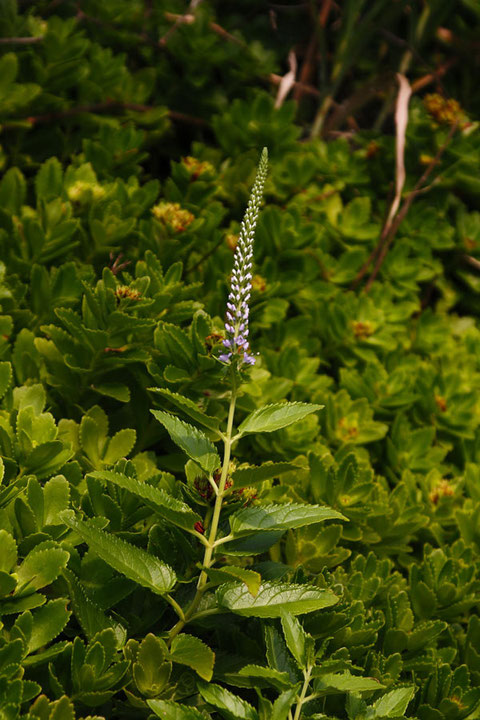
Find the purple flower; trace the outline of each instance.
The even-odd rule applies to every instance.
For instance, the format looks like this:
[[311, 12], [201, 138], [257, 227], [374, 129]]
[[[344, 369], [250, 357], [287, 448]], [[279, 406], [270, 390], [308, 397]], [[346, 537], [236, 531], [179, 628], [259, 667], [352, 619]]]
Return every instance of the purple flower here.
[[248, 332], [248, 325], [249, 311], [248, 303], [251, 293], [253, 244], [256, 224], [259, 212], [268, 165], [268, 150], [264, 148], [261, 157], [257, 173], [241, 228], [239, 237], [234, 256], [234, 265], [231, 277], [231, 288], [228, 298], [225, 328], [226, 338], [222, 343], [230, 352], [222, 354], [218, 358], [222, 363], [230, 364], [235, 361], [239, 365], [254, 365], [255, 357], [249, 353]]

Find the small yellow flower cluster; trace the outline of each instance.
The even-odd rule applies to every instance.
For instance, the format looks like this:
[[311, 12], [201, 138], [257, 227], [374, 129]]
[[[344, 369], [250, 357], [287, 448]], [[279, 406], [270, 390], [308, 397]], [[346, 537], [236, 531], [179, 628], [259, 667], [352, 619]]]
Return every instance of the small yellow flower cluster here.
[[433, 505], [438, 504], [439, 500], [444, 497], [450, 497], [454, 495], [455, 491], [447, 479], [442, 479], [433, 489], [429, 494], [429, 498]]
[[130, 288], [127, 286], [120, 286], [116, 289], [115, 294], [116, 298], [120, 300], [121, 299], [127, 298], [131, 300], [140, 300], [142, 294], [138, 290]]
[[201, 161], [191, 156], [186, 157], [182, 158], [182, 163], [195, 181], [198, 178], [202, 175], [213, 175], [215, 172], [213, 165], [207, 161]]
[[464, 114], [460, 105], [459, 102], [453, 99], [447, 99], [436, 93], [432, 93], [425, 96], [423, 101], [427, 111], [437, 123], [442, 124], [453, 125], [460, 122], [464, 118]]
[[447, 410], [447, 404], [446, 399], [442, 396], [435, 395], [435, 402], [438, 408], [441, 412], [446, 412]]
[[236, 249], [239, 237], [238, 235], [230, 233], [226, 235], [225, 241], [228, 248], [229, 248], [233, 253]]
[[182, 209], [179, 203], [161, 202], [152, 208], [152, 214], [157, 219], [177, 233], [183, 231], [194, 221], [195, 217], [191, 212], [185, 209]]
[[88, 202], [101, 200], [105, 194], [105, 190], [101, 185], [88, 183], [84, 181], [79, 180], [69, 187], [67, 191], [67, 194], [70, 201], [75, 203], [84, 204]]
[[252, 284], [252, 290], [254, 290], [260, 292], [264, 292], [266, 289], [267, 285], [266, 280], [262, 276], [257, 274], [253, 276], [251, 284]]
[[374, 333], [374, 329], [371, 323], [367, 321], [364, 322], [360, 321], [353, 321], [352, 326], [354, 334], [357, 339], [364, 339], [368, 337]]

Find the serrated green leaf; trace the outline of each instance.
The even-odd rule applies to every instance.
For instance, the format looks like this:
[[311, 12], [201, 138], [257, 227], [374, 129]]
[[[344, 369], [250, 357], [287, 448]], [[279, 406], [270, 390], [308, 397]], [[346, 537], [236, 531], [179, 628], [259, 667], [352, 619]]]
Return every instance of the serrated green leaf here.
[[256, 596], [260, 587], [262, 578], [260, 574], [252, 570], [246, 568], [229, 565], [226, 565], [220, 568], [210, 568], [205, 570], [210, 580], [214, 584], [219, 584], [227, 582], [233, 579], [240, 580], [244, 583], [253, 597]]
[[75, 720], [75, 712], [74, 705], [66, 695], [64, 695], [58, 700], [52, 703], [52, 708], [51, 712], [49, 716], [49, 720]]
[[374, 711], [373, 718], [394, 718], [402, 716], [406, 713], [407, 707], [410, 702], [413, 698], [415, 693], [415, 688], [411, 686], [409, 687], [397, 688], [387, 693], [377, 700], [373, 707]]
[[176, 575], [170, 567], [145, 551], [115, 536], [98, 529], [87, 523], [75, 518], [73, 511], [64, 511], [61, 516], [66, 525], [79, 534], [99, 557], [116, 570], [132, 580], [158, 594], [168, 593], [176, 583]]
[[163, 373], [163, 377], [166, 382], [174, 384], [188, 382], [190, 379], [190, 375], [189, 371], [177, 367], [169, 363], [164, 369]]
[[13, 376], [10, 362], [0, 362], [0, 399], [4, 396], [10, 385]]
[[220, 605], [227, 608], [233, 612], [244, 616], [263, 617], [280, 617], [283, 610], [295, 615], [307, 613], [334, 605], [338, 602], [338, 598], [333, 592], [307, 585], [266, 582], [262, 584], [254, 599], [242, 583], [231, 583], [221, 586], [216, 593], [217, 600]]
[[63, 189], [63, 174], [61, 164], [57, 158], [53, 156], [43, 163], [36, 175], [35, 180], [35, 187], [37, 200], [52, 200], [60, 197]]
[[307, 634], [296, 617], [287, 612], [281, 611], [281, 623], [286, 644], [301, 669], [306, 669], [308, 661], [308, 646], [312, 647], [313, 638]]
[[155, 347], [172, 362], [176, 363], [182, 368], [188, 371], [194, 366], [195, 358], [194, 347], [186, 331], [177, 325], [160, 321], [154, 335]]
[[44, 525], [57, 525], [62, 524], [59, 518], [59, 513], [68, 508], [70, 493], [70, 487], [68, 482], [63, 475], [59, 475], [52, 478], [46, 482], [43, 488], [43, 499], [44, 503], [43, 522]]
[[133, 664], [133, 672], [135, 683], [142, 694], [147, 697], [154, 697], [161, 693], [161, 692], [168, 682], [171, 673], [172, 663], [167, 660], [168, 650], [165, 642], [151, 633], [149, 633], [142, 641], [138, 650], [135, 661]]
[[328, 507], [304, 504], [288, 503], [280, 505], [261, 505], [244, 508], [231, 515], [229, 519], [232, 533], [237, 537], [263, 531], [288, 530], [333, 519], [348, 520], [342, 514]]
[[279, 671], [275, 669], [252, 664], [248, 664], [239, 670], [238, 674], [242, 676], [249, 677], [254, 679], [259, 678], [266, 680], [275, 688], [280, 691], [290, 687], [292, 683], [288, 673]]
[[197, 462], [204, 471], [210, 474], [220, 466], [221, 462], [217, 452], [214, 446], [202, 432], [174, 416], [159, 410], [150, 410], [155, 418], [165, 427], [171, 438], [191, 459]]
[[37, 590], [53, 582], [58, 576], [69, 560], [69, 553], [61, 547], [45, 547], [45, 543], [42, 543], [29, 552], [20, 566], [17, 571], [17, 588], [15, 593], [15, 597], [22, 597], [26, 595], [32, 594]]
[[16, 79], [18, 71], [18, 59], [15, 53], [11, 52], [5, 54], [0, 61], [0, 93], [4, 93], [7, 89]]
[[12, 593], [16, 585], [16, 579], [11, 575], [4, 571], [0, 570], [0, 598], [4, 598]]
[[187, 415], [194, 420], [205, 427], [218, 434], [219, 422], [220, 422], [216, 417], [207, 415], [199, 409], [195, 402], [188, 398], [164, 388], [148, 388], [149, 391], [157, 393], [168, 399], [171, 403], [181, 410]]
[[298, 686], [285, 690], [278, 696], [273, 705], [272, 716], [276, 720], [287, 720], [289, 712], [295, 702], [301, 686], [299, 684]]
[[355, 676], [348, 672], [341, 673], [332, 673], [321, 675], [318, 680], [318, 691], [322, 693], [332, 689], [338, 692], [350, 692], [354, 693], [359, 692], [379, 690], [385, 687], [376, 678]]
[[222, 547], [222, 551], [225, 555], [244, 556], [260, 554], [266, 551], [280, 540], [284, 531], [275, 531], [269, 532], [263, 531], [251, 535], [247, 535], [224, 544]]
[[238, 438], [248, 433], [267, 432], [271, 432], [290, 425], [323, 408], [325, 406], [298, 402], [288, 403], [277, 403], [265, 406], [254, 411], [242, 422], [238, 428]]
[[219, 709], [223, 717], [229, 720], [258, 720], [258, 715], [255, 709], [248, 703], [228, 690], [216, 684], [212, 683], [207, 684], [202, 682], [197, 684], [199, 691], [205, 701], [210, 704]]
[[126, 403], [130, 401], [130, 391], [127, 385], [120, 383], [101, 383], [103, 384], [92, 385], [91, 388], [101, 395], [113, 398], [121, 402]]
[[148, 706], [163, 720], [205, 720], [205, 716], [201, 712], [194, 708], [181, 704], [176, 703], [172, 701], [159, 699], [151, 699], [146, 701]]
[[120, 473], [109, 471], [95, 471], [89, 474], [89, 475], [103, 482], [111, 482], [120, 487], [147, 501], [155, 510], [159, 515], [169, 522], [175, 525], [191, 532], [197, 522], [201, 521], [201, 517], [195, 512], [185, 503], [169, 495], [163, 490]]
[[183, 633], [176, 636], [171, 643], [170, 653], [170, 657], [174, 662], [185, 665], [191, 668], [202, 678], [207, 681], [210, 681], [212, 677], [215, 658], [214, 652], [204, 643], [199, 638]]
[[13, 599], [9, 601], [3, 601], [0, 605], [0, 615], [16, 614], [20, 612], [42, 606], [46, 601], [45, 595], [38, 593], [34, 593], [23, 597], [13, 597]]
[[136, 433], [135, 429], [125, 428], [116, 433], [108, 442], [106, 451], [103, 458], [104, 463], [113, 464], [118, 460], [128, 455], [135, 444], [136, 440]]
[[264, 625], [264, 635], [266, 651], [266, 655], [269, 667], [279, 672], [287, 674], [293, 686], [300, 680], [300, 673], [297, 666], [288, 650], [284, 638], [274, 625]]
[[51, 476], [61, 468], [71, 459], [74, 453], [72, 449], [66, 448], [59, 440], [54, 440], [49, 442], [46, 442], [33, 449], [26, 459], [24, 469], [28, 472], [33, 473], [40, 479]]
[[119, 647], [125, 639], [126, 634], [123, 626], [107, 617], [101, 608], [86, 596], [83, 586], [74, 573], [66, 568], [62, 573], [67, 583], [74, 613], [86, 636], [90, 640], [99, 632], [107, 628], [113, 628]]
[[17, 546], [15, 540], [12, 535], [3, 529], [0, 529], [0, 546], [1, 550], [0, 557], [0, 571], [6, 572], [8, 573], [12, 569], [16, 562], [17, 558]]
[[273, 462], [266, 462], [259, 466], [240, 467], [231, 474], [235, 489], [238, 489], [260, 483], [266, 480], [276, 478], [287, 472], [298, 471], [299, 466], [292, 463], [284, 462], [275, 463]]
[[31, 634], [28, 643], [28, 652], [31, 653], [51, 642], [54, 638], [58, 636], [65, 626], [72, 612], [67, 609], [68, 600], [63, 598], [59, 598], [49, 602], [34, 613]]

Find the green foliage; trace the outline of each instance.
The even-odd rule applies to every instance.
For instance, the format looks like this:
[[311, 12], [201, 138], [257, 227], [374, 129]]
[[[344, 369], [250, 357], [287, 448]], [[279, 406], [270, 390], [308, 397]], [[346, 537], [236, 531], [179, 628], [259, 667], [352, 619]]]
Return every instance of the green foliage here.
[[[480, 704], [480, 442], [479, 299], [480, 225], [479, 100], [475, 62], [480, 15], [474, 0], [389, 3], [383, 0], [309, 4], [201, 3], [83, 0], [79, 3], [3, 1], [0, 19], [0, 720], [106, 720], [154, 717], [182, 720], [327, 720], [458, 720], [478, 717]], [[255, 235], [249, 339], [256, 364], [235, 378], [236, 410], [228, 432], [232, 377], [219, 359], [225, 334], [223, 317], [235, 248], [259, 153], [266, 145], [272, 161]], [[375, 256], [390, 207], [396, 167], [393, 114], [399, 70], [412, 85], [406, 134], [404, 201], [414, 199], [395, 232]]]

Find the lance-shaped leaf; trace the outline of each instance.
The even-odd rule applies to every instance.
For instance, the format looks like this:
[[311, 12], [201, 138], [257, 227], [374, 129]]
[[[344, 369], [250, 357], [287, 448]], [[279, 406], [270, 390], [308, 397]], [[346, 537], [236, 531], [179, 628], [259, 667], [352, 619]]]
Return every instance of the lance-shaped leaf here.
[[[342, 673], [333, 673], [321, 675], [315, 684], [316, 690], [323, 695], [331, 694], [332, 690], [339, 692], [350, 692], [355, 693], [375, 690], [379, 690], [385, 687], [376, 678], [356, 676], [347, 671]], [[314, 678], [316, 674], [314, 670], [313, 674]]]
[[253, 411], [239, 426], [237, 438], [249, 433], [266, 432], [271, 432], [290, 425], [323, 408], [325, 406], [298, 402], [288, 403], [275, 403]]
[[177, 663], [185, 665], [191, 668], [202, 678], [207, 681], [210, 681], [212, 677], [215, 658], [215, 654], [206, 644], [196, 637], [182, 633], [173, 639], [170, 650], [170, 659]]
[[91, 476], [103, 482], [111, 482], [120, 487], [145, 500], [155, 511], [159, 515], [168, 522], [188, 531], [192, 531], [196, 523], [203, 519], [185, 503], [171, 496], [163, 490], [120, 473], [109, 471], [95, 471], [88, 474]]
[[235, 489], [239, 489], [248, 486], [254, 485], [269, 479], [275, 478], [287, 472], [298, 470], [300, 466], [287, 462], [272, 463], [274, 462], [267, 462], [259, 466], [239, 467], [232, 475]]
[[412, 686], [395, 689], [387, 693], [377, 700], [374, 706], [374, 718], [393, 718], [403, 716], [406, 712], [408, 705], [413, 698], [415, 693], [415, 688]]
[[246, 568], [229, 565], [226, 565], [220, 568], [204, 568], [210, 580], [213, 584], [219, 584], [234, 580], [240, 580], [244, 582], [250, 593], [255, 597], [260, 587], [262, 579], [260, 574], [252, 570]]
[[328, 507], [312, 505], [291, 503], [292, 504], [261, 505], [244, 508], [234, 513], [230, 518], [230, 525], [233, 533], [236, 537], [251, 534], [260, 531], [271, 531], [292, 529], [332, 519], [348, 520], [342, 514]]
[[99, 632], [107, 628], [113, 628], [119, 648], [124, 644], [126, 636], [126, 632], [122, 625], [111, 620], [98, 605], [88, 598], [81, 583], [71, 570], [65, 568], [62, 573], [68, 585], [71, 602], [74, 613], [86, 636], [90, 640]]
[[193, 707], [186, 706], [172, 701], [160, 699], [151, 699], [146, 701], [151, 710], [159, 717], [163, 719], [168, 718], [168, 720], [205, 720], [205, 716], [198, 710]]
[[160, 394], [191, 418], [197, 422], [220, 436], [219, 429], [219, 419], [213, 416], [210, 416], [206, 414], [198, 407], [196, 403], [189, 398], [164, 388], [147, 388], [152, 392]]
[[248, 703], [228, 690], [220, 686], [213, 683], [203, 683], [198, 683], [199, 691], [204, 700], [220, 710], [223, 717], [227, 718], [227, 720], [258, 720], [258, 715], [255, 709]]
[[10, 385], [13, 375], [11, 366], [10, 362], [0, 362], [0, 399], [4, 395]]
[[61, 516], [66, 525], [80, 535], [83, 539], [99, 557], [116, 570], [132, 580], [158, 594], [164, 594], [170, 592], [176, 581], [176, 576], [172, 568], [144, 550], [133, 545], [111, 534], [105, 532], [85, 522], [75, 518], [73, 511], [64, 511]]
[[311, 662], [314, 651], [314, 641], [311, 635], [306, 633], [299, 621], [290, 613], [282, 611], [281, 616], [281, 621], [284, 637], [288, 648], [294, 657], [297, 663], [301, 669], [306, 669], [307, 665]]
[[266, 582], [261, 585], [255, 599], [242, 583], [231, 583], [221, 586], [216, 593], [216, 597], [219, 604], [235, 613], [245, 616], [262, 617], [280, 617], [283, 611], [296, 615], [312, 612], [338, 603], [338, 598], [332, 591], [306, 585]]
[[290, 711], [298, 696], [301, 686], [299, 683], [297, 687], [286, 690], [279, 695], [275, 701], [272, 710], [272, 717], [276, 720], [286, 720]]
[[292, 686], [292, 682], [287, 672], [282, 672], [272, 668], [251, 664], [245, 666], [238, 671], [238, 675], [243, 677], [252, 678], [253, 682], [253, 687], [255, 687], [255, 682], [259, 679], [265, 680], [277, 690], [281, 691]]
[[165, 428], [173, 441], [185, 452], [188, 457], [197, 462], [204, 471], [210, 474], [220, 466], [221, 462], [217, 452], [214, 446], [202, 432], [185, 422], [174, 416], [159, 410], [151, 410], [152, 414]]

